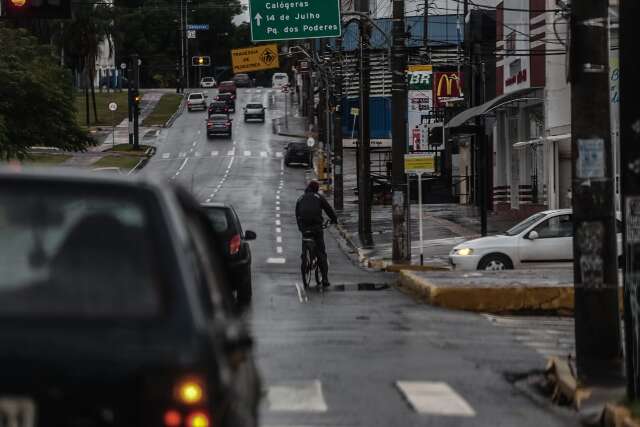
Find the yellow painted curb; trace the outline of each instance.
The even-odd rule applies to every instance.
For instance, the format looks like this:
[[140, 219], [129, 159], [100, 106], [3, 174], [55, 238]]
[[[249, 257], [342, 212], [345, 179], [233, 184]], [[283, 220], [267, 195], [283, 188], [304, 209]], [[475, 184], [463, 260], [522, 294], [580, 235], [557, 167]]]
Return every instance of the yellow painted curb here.
[[574, 286], [542, 287], [517, 287], [513, 286], [495, 287], [472, 286], [474, 287], [434, 285], [427, 278], [421, 277], [410, 271], [402, 270], [399, 276], [400, 285], [408, 289], [429, 304], [445, 308], [470, 311], [496, 313], [519, 311], [542, 311], [573, 310], [574, 304]]

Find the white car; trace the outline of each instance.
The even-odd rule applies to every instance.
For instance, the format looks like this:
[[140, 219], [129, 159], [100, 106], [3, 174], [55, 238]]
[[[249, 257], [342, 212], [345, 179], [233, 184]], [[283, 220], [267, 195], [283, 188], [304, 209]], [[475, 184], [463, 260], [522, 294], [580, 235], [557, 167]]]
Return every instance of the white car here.
[[287, 74], [278, 72], [279, 73], [274, 73], [272, 77], [272, 87], [275, 89], [279, 89], [289, 84], [289, 79]]
[[[511, 228], [503, 234], [484, 237], [464, 242], [454, 247], [449, 255], [449, 261], [456, 270], [500, 270], [511, 269], [538, 263], [563, 262], [573, 262], [573, 232], [572, 209], [542, 211], [533, 215]], [[618, 253], [621, 254], [621, 224], [619, 216], [617, 219]]]
[[218, 85], [214, 77], [203, 77], [200, 82], [200, 87], [203, 88], [214, 88]]
[[197, 93], [192, 93], [188, 95], [187, 102], [187, 108], [189, 112], [193, 111], [194, 109], [198, 109], [207, 110], [207, 105], [206, 101], [207, 95], [200, 92], [195, 92]]

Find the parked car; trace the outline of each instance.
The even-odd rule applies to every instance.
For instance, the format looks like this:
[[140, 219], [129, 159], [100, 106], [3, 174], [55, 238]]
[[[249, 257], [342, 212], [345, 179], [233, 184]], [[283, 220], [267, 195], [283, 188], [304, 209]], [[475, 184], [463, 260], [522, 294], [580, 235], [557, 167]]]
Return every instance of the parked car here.
[[230, 138], [232, 137], [232, 119], [226, 114], [212, 114], [208, 119], [206, 123], [207, 129], [207, 137], [212, 137], [216, 135], [224, 135]]
[[263, 124], [265, 121], [265, 110], [264, 106], [260, 103], [248, 103], [244, 108], [244, 121], [246, 122], [249, 120], [260, 120]]
[[237, 88], [235, 83], [232, 81], [224, 81], [219, 84], [218, 91], [219, 94], [226, 93], [231, 93], [235, 96], [237, 92]]
[[313, 154], [311, 148], [304, 142], [290, 142], [285, 147], [284, 162], [286, 166], [288, 166], [294, 163], [299, 164], [306, 164], [307, 166], [311, 166], [313, 161]]
[[272, 87], [276, 89], [280, 89], [285, 86], [289, 85], [289, 79], [287, 74], [278, 72], [273, 74], [272, 79]]
[[216, 101], [221, 101], [225, 102], [229, 109], [229, 111], [235, 113], [236, 109], [236, 97], [234, 94], [230, 93], [222, 93], [218, 95], [215, 97]]
[[224, 101], [216, 101], [218, 100], [211, 102], [208, 109], [208, 115], [210, 116], [213, 114], [228, 114], [229, 112], [229, 108], [226, 102]]
[[[541, 211], [529, 217], [502, 234], [474, 239], [460, 244], [454, 247], [449, 256], [449, 260], [454, 269], [467, 270], [501, 270], [518, 268], [524, 265], [534, 265], [539, 263], [562, 262], [573, 262], [573, 232], [572, 213], [571, 209]], [[621, 223], [618, 218], [618, 254], [622, 254], [621, 237]]]
[[208, 77], [203, 77], [200, 82], [200, 87], [203, 88], [214, 88], [218, 85], [214, 77]]
[[240, 73], [242, 74], [238, 74], [234, 75], [232, 79], [236, 86], [237, 87], [251, 87], [252, 85], [252, 80], [248, 74]]
[[256, 233], [249, 230], [243, 231], [238, 215], [232, 206], [221, 203], [208, 203], [203, 205], [213, 225], [214, 230], [218, 235], [217, 242], [226, 262], [229, 275], [234, 278], [234, 286], [232, 290], [236, 295], [238, 305], [243, 308], [249, 305], [252, 297], [251, 259], [251, 250], [248, 242], [256, 239]]
[[198, 109], [207, 110], [207, 105], [206, 101], [207, 95], [203, 93], [199, 92], [193, 92], [195, 93], [190, 93], [187, 99], [187, 108], [189, 112], [194, 111], [192, 110]]
[[97, 174], [72, 172], [17, 172], [0, 170], [0, 216], [3, 230], [0, 242], [0, 412], [1, 425], [14, 426], [171, 426], [256, 426], [260, 385], [252, 353], [252, 340], [246, 326], [234, 311], [223, 258], [215, 244], [217, 237], [203, 208], [184, 190], [160, 180], [137, 176], [135, 180]]

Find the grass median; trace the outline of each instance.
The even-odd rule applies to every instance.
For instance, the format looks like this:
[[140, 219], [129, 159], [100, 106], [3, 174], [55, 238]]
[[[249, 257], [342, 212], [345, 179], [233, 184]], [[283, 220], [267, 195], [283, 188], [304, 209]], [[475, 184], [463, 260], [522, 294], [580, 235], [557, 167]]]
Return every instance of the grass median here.
[[174, 94], [164, 94], [156, 105], [154, 109], [146, 118], [143, 122], [143, 126], [163, 126], [173, 115], [178, 109], [182, 100], [182, 95]]
[[63, 163], [67, 160], [73, 156], [66, 154], [54, 154], [38, 153], [36, 154], [31, 154], [21, 162], [26, 166], [54, 166], [59, 165]]
[[[127, 90], [120, 92], [96, 92], [96, 104], [98, 116], [98, 120], [96, 123], [94, 116], [91, 95], [89, 94], [89, 114], [91, 121], [90, 126], [116, 126], [128, 117], [128, 107]], [[76, 116], [78, 124], [82, 126], [86, 126], [86, 109], [84, 92], [78, 91], [74, 97], [74, 101], [76, 109]], [[108, 107], [111, 102], [115, 102], [118, 107], [115, 112], [111, 112]]]
[[122, 170], [122, 172], [127, 173], [139, 163], [142, 159], [142, 157], [134, 156], [127, 156], [107, 155], [91, 165], [92, 168], [97, 168], [116, 167]]

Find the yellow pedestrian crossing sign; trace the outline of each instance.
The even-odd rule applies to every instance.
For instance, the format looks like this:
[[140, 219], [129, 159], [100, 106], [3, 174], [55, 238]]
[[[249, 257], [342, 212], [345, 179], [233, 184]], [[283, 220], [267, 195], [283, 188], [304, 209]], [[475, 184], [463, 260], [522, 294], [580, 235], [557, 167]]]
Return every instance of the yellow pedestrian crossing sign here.
[[404, 161], [405, 173], [410, 174], [414, 174], [431, 173], [435, 172], [435, 156], [430, 154], [405, 154]]
[[274, 68], [279, 68], [278, 46], [275, 43], [240, 49], [235, 49], [231, 51], [233, 69], [235, 74]]

